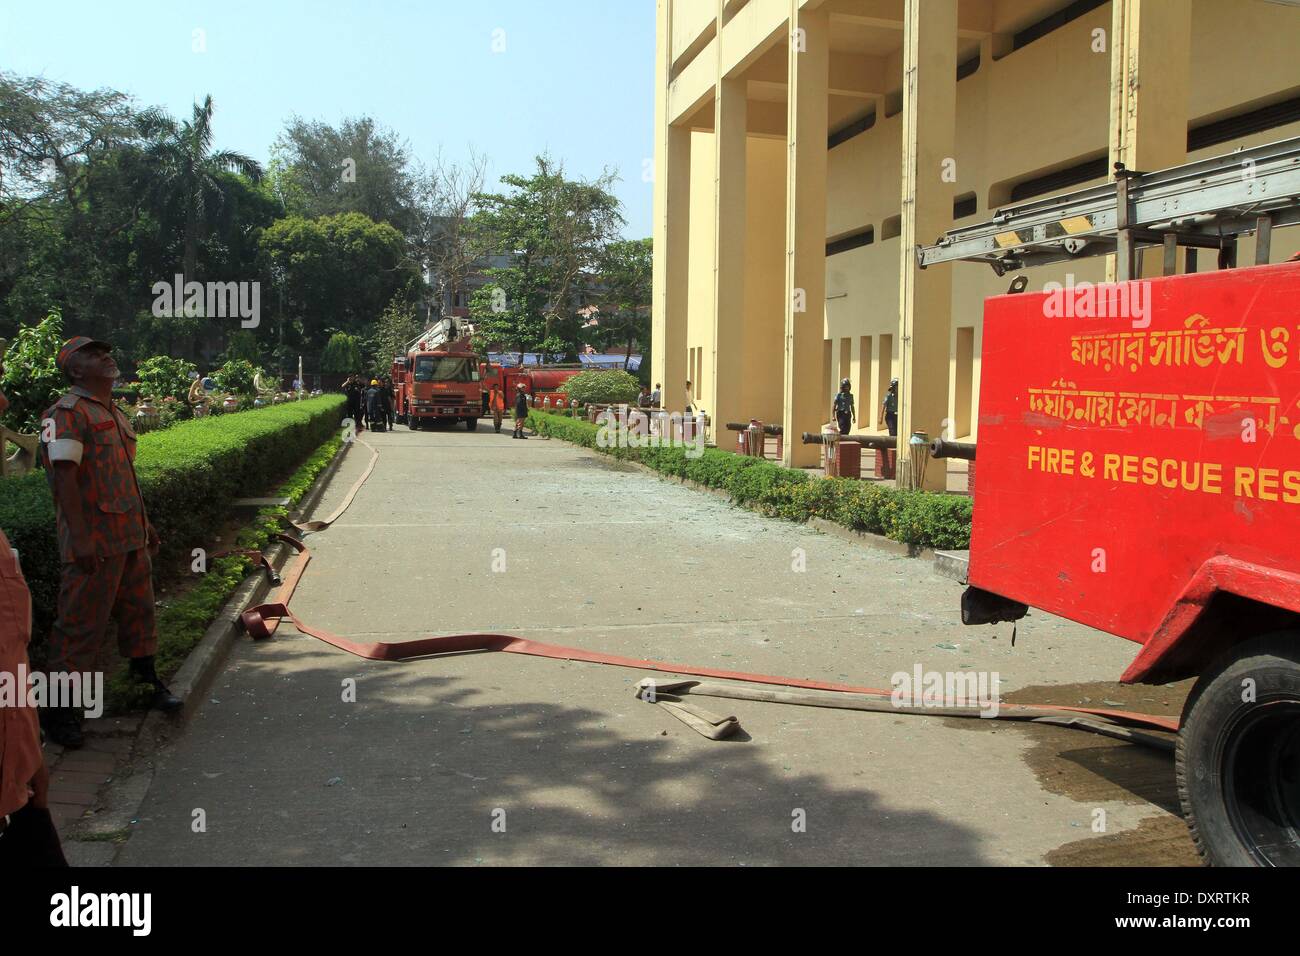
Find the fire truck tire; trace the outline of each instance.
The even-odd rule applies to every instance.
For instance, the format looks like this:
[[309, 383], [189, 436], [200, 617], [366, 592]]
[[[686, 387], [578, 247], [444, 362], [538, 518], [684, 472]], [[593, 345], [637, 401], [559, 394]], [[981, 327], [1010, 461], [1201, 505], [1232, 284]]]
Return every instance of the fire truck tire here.
[[477, 430], [478, 425], [478, 421], [477, 417], [474, 417], [465, 419], [465, 423], [468, 431], [473, 432]]
[[1282, 632], [1248, 640], [1218, 661], [1197, 681], [1185, 705], [1176, 750], [1176, 780], [1181, 804], [1193, 841], [1206, 863], [1217, 866], [1300, 866], [1300, 632]]
[[420, 430], [421, 426], [421, 420], [419, 417], [408, 415], [408, 428], [412, 431]]

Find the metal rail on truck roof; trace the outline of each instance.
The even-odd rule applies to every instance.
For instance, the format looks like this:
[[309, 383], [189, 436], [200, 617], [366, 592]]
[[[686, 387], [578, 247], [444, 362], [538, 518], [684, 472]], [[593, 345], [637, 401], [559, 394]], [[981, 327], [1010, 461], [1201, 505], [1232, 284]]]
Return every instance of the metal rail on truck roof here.
[[1241, 235], [1257, 234], [1256, 264], [1268, 264], [1272, 228], [1300, 223], [1300, 136], [1154, 172], [1134, 172], [1117, 163], [1113, 182], [1001, 209], [989, 221], [949, 231], [934, 244], [915, 248], [919, 268], [955, 260], [985, 262], [999, 275], [1014, 270], [1099, 255], [1117, 254], [1117, 280], [1124, 281], [1136, 276], [1136, 252], [1153, 246], [1164, 247], [1164, 274], [1175, 274], [1177, 247], [1188, 248], [1188, 271], [1194, 271], [1196, 249], [1214, 249], [1221, 269], [1235, 265], [1236, 241]]

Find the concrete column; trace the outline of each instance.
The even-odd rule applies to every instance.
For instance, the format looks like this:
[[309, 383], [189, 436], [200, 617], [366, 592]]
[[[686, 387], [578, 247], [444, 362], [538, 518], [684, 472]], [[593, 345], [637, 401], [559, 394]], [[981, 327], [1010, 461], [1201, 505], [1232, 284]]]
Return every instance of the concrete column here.
[[788, 76], [786, 248], [784, 383], [783, 401], [784, 463], [792, 467], [817, 465], [821, 448], [799, 442], [800, 432], [819, 430], [827, 415], [823, 393], [823, 348], [825, 321], [825, 276], [829, 47], [829, 17], [824, 9], [800, 9], [799, 0], [791, 0]]
[[688, 377], [686, 345], [690, 218], [690, 129], [671, 126], [668, 121], [668, 83], [671, 54], [671, 3], [667, 0], [657, 0], [656, 139], [654, 163], [653, 288], [651, 343], [651, 384], [661, 383], [664, 408], [680, 407], [683, 384]]
[[709, 384], [714, 398], [706, 410], [715, 422], [744, 421], [753, 413], [743, 407], [743, 383], [745, 348], [746, 229], [747, 153], [746, 130], [746, 81], [738, 78], [719, 78], [715, 100], [715, 158], [714, 343]]
[[[957, 0], [906, 0], [903, 55], [902, 174], [900, 292], [899, 431], [898, 479], [900, 486], [911, 486], [907, 441], [912, 432], [925, 431], [932, 438], [940, 436], [948, 408], [949, 363], [952, 283], [949, 263], [924, 270], [917, 269], [914, 250], [918, 243], [930, 243], [951, 227], [955, 182], [961, 182], [961, 161], [955, 154]], [[941, 461], [928, 467], [923, 487], [941, 491], [946, 488], [946, 468]]]
[[[1191, 0], [1114, 0], [1110, 41], [1112, 73], [1110, 97], [1109, 154], [1112, 176], [1115, 162], [1123, 162], [1128, 169], [1144, 172], [1186, 163], [1191, 35]], [[1154, 276], [1161, 274], [1161, 250], [1149, 250], [1137, 275]], [[1108, 256], [1107, 279], [1113, 281], [1116, 275], [1115, 256]]]

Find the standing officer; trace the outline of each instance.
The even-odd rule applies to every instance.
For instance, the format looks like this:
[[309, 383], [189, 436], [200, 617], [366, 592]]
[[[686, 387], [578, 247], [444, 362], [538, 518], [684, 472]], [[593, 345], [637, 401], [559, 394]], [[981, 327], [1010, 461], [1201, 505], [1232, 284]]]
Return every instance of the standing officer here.
[[898, 378], [893, 378], [883, 399], [880, 412], [885, 421], [890, 437], [896, 437], [898, 425]]
[[[20, 700], [0, 711], [0, 870], [43, 864], [66, 864], [48, 810], [48, 772], [43, 757], [36, 712]], [[4, 533], [0, 530], [0, 672], [14, 683], [16, 694], [27, 695], [27, 686], [18, 684], [18, 674], [29, 670], [28, 648], [31, 626], [31, 597], [19, 565], [17, 552], [12, 550]], [[0, 414], [8, 407], [8, 399], [0, 392]], [[5, 340], [0, 340], [0, 361], [5, 350]]]
[[529, 412], [528, 396], [524, 382], [518, 382], [516, 386], [515, 408], [514, 406], [515, 420], [513, 438], [526, 439], [524, 432], [525, 423]]
[[836, 422], [841, 435], [846, 435], [850, 433], [853, 419], [856, 413], [854, 400], [851, 391], [851, 384], [849, 378], [843, 378], [840, 384], [840, 390], [836, 395], [831, 409], [833, 418]]
[[[152, 707], [173, 712], [183, 703], [169, 692], [156, 674], [154, 660], [157, 647], [151, 556], [156, 555], [161, 541], [147, 517], [133, 466], [137, 439], [126, 416], [113, 403], [110, 389], [120, 374], [108, 344], [82, 336], [67, 340], [55, 361], [73, 385], [43, 416], [41, 455], [55, 504], [62, 573], [56, 620], [49, 641], [51, 672], [93, 672], [110, 617], [116, 621], [119, 651], [130, 660], [131, 678], [153, 686]], [[66, 706], [47, 713], [47, 734], [62, 745], [77, 748], [83, 741], [78, 710]]]

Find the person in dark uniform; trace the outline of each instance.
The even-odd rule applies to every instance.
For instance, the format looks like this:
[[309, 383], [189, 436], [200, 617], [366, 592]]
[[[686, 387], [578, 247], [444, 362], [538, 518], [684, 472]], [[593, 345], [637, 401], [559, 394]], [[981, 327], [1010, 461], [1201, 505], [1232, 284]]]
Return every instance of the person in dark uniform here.
[[[130, 661], [130, 677], [153, 687], [152, 707], [171, 712], [183, 705], [159, 679], [154, 666], [157, 643], [151, 557], [159, 552], [160, 538], [147, 516], [133, 466], [137, 440], [128, 418], [111, 400], [112, 383], [121, 375], [108, 344], [81, 336], [67, 340], [55, 360], [73, 386], [43, 415], [40, 454], [54, 501], [62, 572], [56, 619], [49, 640], [49, 665], [52, 673], [93, 672], [110, 619], [116, 619], [119, 650]], [[79, 710], [65, 707], [45, 710], [47, 734], [68, 748], [82, 745]]]
[[383, 418], [386, 422], [390, 432], [393, 431], [394, 408], [393, 407], [393, 380], [387, 376], [380, 379], [380, 388], [383, 389]]
[[832, 417], [836, 422], [841, 435], [846, 435], [850, 433], [853, 420], [856, 414], [854, 399], [851, 392], [851, 384], [849, 378], [844, 378], [840, 384], [840, 391], [836, 394], [832, 407]]
[[898, 378], [893, 378], [881, 404], [881, 412], [885, 420], [888, 430], [888, 434], [892, 437], [896, 437], [898, 429]]
[[[28, 706], [6, 706], [0, 712], [0, 871], [40, 865], [66, 865], [57, 833], [48, 811], [48, 769], [43, 759], [37, 713]], [[0, 672], [16, 682], [19, 672], [29, 672], [28, 644], [31, 636], [31, 598], [16, 552], [11, 548], [4, 532], [0, 529]], [[5, 395], [0, 392], [0, 414], [9, 404]], [[0, 339], [0, 359], [5, 351], [5, 342]], [[0, 362], [0, 378], [4, 370]]]
[[381, 379], [383, 391], [383, 398], [388, 431], [392, 431], [395, 421], [395, 406], [393, 392], [393, 384], [390, 377], [385, 377]]
[[346, 380], [343, 387], [347, 403], [347, 417], [351, 418], [357, 431], [361, 430], [363, 414], [362, 405], [362, 386], [357, 376], [353, 375]]
[[513, 438], [526, 439], [524, 433], [524, 425], [529, 413], [528, 398], [524, 383], [520, 381], [517, 385], [515, 401], [515, 422]]
[[366, 416], [370, 429], [377, 431], [385, 431], [387, 419], [384, 401], [384, 390], [377, 379], [372, 379], [364, 394], [364, 403], [366, 410]]

